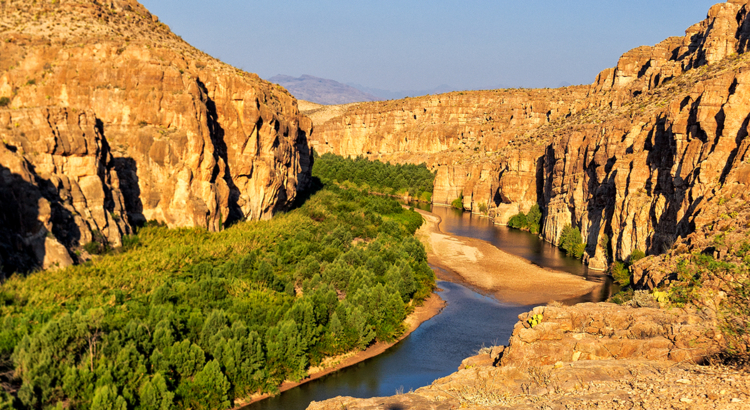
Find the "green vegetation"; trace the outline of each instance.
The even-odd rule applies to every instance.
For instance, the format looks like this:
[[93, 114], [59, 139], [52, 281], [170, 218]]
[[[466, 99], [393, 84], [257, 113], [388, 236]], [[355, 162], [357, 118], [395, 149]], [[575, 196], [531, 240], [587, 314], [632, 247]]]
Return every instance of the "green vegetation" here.
[[720, 326], [726, 342], [726, 354], [728, 358], [745, 364], [750, 363], [750, 294], [750, 243], [746, 240], [738, 243], [728, 244], [729, 252], [721, 259], [717, 260], [713, 256], [699, 253], [680, 255], [674, 274], [675, 280], [662, 291], [667, 292], [670, 304], [680, 307], [689, 304], [704, 309], [715, 310], [720, 322]]
[[[646, 256], [644, 251], [636, 249], [631, 254], [626, 261], [616, 261], [611, 264], [609, 271], [610, 274], [616, 283], [622, 288], [628, 288], [631, 284], [631, 280], [630, 267], [636, 262]], [[627, 301], [625, 295], [620, 296], [625, 301]]]
[[11, 101], [10, 98], [3, 96], [5, 97], [0, 97], [0, 107], [5, 107], [9, 105]]
[[581, 259], [587, 245], [583, 241], [579, 228], [574, 228], [570, 225], [566, 225], [563, 229], [559, 240], [558, 247], [566, 251], [567, 254], [577, 259]]
[[127, 250], [98, 257], [92, 262], [58, 271], [42, 272], [25, 277], [13, 276], [0, 287], [0, 352], [7, 384], [18, 391], [13, 395], [0, 392], [0, 408], [39, 409], [45, 408], [138, 409], [219, 409], [232, 407], [236, 400], [260, 391], [273, 393], [283, 380], [301, 380], [309, 366], [320, 363], [324, 357], [366, 347], [377, 340], [391, 341], [403, 332], [403, 320], [415, 304], [427, 297], [434, 286], [434, 276], [426, 261], [425, 249], [412, 235], [423, 221], [419, 214], [403, 209], [394, 199], [331, 187], [315, 193], [302, 207], [264, 222], [239, 223], [217, 234], [200, 229], [173, 229], [150, 225], [126, 239]]
[[435, 175], [427, 169], [426, 165], [398, 164], [383, 163], [379, 161], [371, 161], [363, 157], [347, 158], [330, 154], [325, 154], [314, 158], [313, 174], [325, 182], [333, 182], [340, 185], [348, 185], [373, 192], [388, 195], [403, 195], [408, 193], [412, 198], [422, 201], [431, 202]]
[[542, 215], [540, 207], [536, 204], [534, 204], [527, 214], [520, 212], [512, 217], [508, 222], [507, 226], [515, 229], [526, 230], [533, 234], [539, 234], [540, 230], [540, 224]]
[[452, 201], [451, 206], [452, 208], [463, 211], [464, 210], [463, 201], [463, 196], [462, 193], [459, 197]]

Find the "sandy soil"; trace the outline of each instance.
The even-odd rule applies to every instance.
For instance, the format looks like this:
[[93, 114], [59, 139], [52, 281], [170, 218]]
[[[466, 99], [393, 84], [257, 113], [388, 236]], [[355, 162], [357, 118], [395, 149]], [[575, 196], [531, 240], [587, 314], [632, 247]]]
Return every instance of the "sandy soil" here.
[[[477, 239], [455, 236], [445, 232], [440, 228], [441, 217], [428, 212], [417, 210], [427, 220], [417, 233], [417, 237], [424, 243], [428, 253], [428, 260], [431, 264], [456, 275], [470, 285], [493, 295], [503, 302], [525, 305], [546, 303], [554, 300], [560, 301], [578, 297], [589, 293], [600, 285], [568, 273], [550, 270], [535, 265], [524, 259], [504, 252], [488, 242]], [[447, 276], [447, 281], [456, 278]]]
[[[384, 352], [405, 338], [419, 327], [423, 323], [440, 313], [446, 304], [438, 294], [434, 293], [420, 306], [415, 308], [414, 312], [405, 319], [405, 324], [407, 328], [404, 334], [395, 341], [390, 343], [377, 342], [365, 350], [359, 352], [346, 354], [332, 358], [327, 359], [326, 363], [330, 363], [330, 367], [322, 368], [319, 367], [310, 369], [310, 375], [305, 379], [299, 382], [294, 382], [288, 381], [284, 383], [279, 387], [279, 391], [283, 392], [326, 375], [376, 356]], [[241, 403], [238, 402], [236, 408], [240, 409], [248, 405], [264, 399], [271, 396], [268, 394], [259, 395], [253, 396], [246, 401]]]

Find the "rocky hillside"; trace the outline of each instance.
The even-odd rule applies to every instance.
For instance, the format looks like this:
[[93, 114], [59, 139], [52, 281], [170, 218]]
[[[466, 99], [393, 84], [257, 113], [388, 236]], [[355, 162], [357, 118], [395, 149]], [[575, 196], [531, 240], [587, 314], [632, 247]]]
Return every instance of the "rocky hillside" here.
[[[716, 365], [702, 366], [722, 345], [722, 337], [714, 328], [714, 317], [707, 313], [688, 309], [672, 309], [625, 307], [609, 304], [582, 304], [571, 307], [545, 306], [520, 315], [508, 347], [500, 346], [486, 349], [476, 356], [465, 360], [457, 372], [415, 391], [384, 398], [360, 399], [340, 397], [310, 404], [309, 410], [400, 408], [431, 410], [458, 408], [477, 409], [617, 409], [621, 408], [668, 409], [745, 409], [750, 398], [750, 375], [747, 370], [739, 370]], [[532, 325], [530, 318], [538, 316], [541, 321]]]
[[0, 194], [3, 204], [0, 255], [4, 273], [65, 264], [87, 257], [81, 247], [92, 241], [117, 247], [134, 226], [151, 219], [172, 226], [198, 226], [217, 231], [232, 221], [267, 219], [277, 210], [287, 208], [309, 181], [311, 157], [307, 139], [311, 133], [312, 121], [299, 113], [295, 99], [284, 89], [214, 59], [187, 44], [135, 0], [92, 1], [39, 1], [7, 0], [0, 4]]
[[556, 242], [566, 224], [580, 227], [587, 245], [586, 259], [592, 268], [604, 269], [611, 259], [625, 260], [636, 248], [651, 254], [661, 253], [682, 237], [702, 227], [709, 219], [705, 211], [728, 190], [742, 192], [748, 183], [747, 130], [750, 108], [747, 103], [748, 41], [750, 37], [749, 3], [745, 0], [732, 0], [711, 7], [707, 19], [689, 28], [683, 37], [672, 37], [652, 47], [640, 47], [624, 54], [615, 68], [604, 70], [592, 85], [551, 90], [507, 90], [455, 93], [389, 102], [362, 103], [348, 107], [343, 114], [317, 125], [311, 144], [320, 153], [331, 152], [343, 155], [361, 155], [397, 162], [427, 163], [437, 171], [434, 202], [446, 204], [462, 196], [465, 208], [477, 212], [485, 205], [498, 224], [538, 202], [544, 210], [542, 234], [547, 241]]

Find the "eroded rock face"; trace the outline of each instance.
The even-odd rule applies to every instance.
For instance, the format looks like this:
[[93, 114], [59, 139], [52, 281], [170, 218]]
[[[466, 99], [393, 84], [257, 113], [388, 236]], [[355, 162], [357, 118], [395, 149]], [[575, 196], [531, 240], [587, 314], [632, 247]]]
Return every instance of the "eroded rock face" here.
[[[502, 366], [524, 367], [587, 360], [630, 359], [702, 363], [709, 357], [718, 353], [722, 345], [722, 337], [716, 326], [715, 318], [707, 313], [676, 309], [634, 308], [605, 303], [588, 303], [567, 307], [537, 307], [533, 311], [520, 315], [508, 345], [504, 351], [500, 362]], [[531, 316], [541, 314], [544, 319], [533, 328], [527, 321]]]
[[122, 235], [132, 232], [123, 206], [124, 200], [112, 157], [102, 135], [96, 118], [92, 111], [76, 111], [65, 108], [38, 108], [34, 109], [0, 110], [0, 186], [1, 218], [0, 252], [4, 272], [27, 271], [37, 267], [46, 268], [70, 266], [75, 258], [67, 250], [95, 240], [95, 235], [101, 236], [114, 246], [120, 246]]
[[[118, 178], [124, 209], [120, 219], [136, 225], [152, 219], [172, 227], [198, 226], [215, 231], [234, 221], [269, 219], [276, 210], [287, 208], [310, 181], [311, 153], [307, 140], [312, 128], [311, 120], [299, 113], [295, 99], [281, 88], [222, 63], [189, 46], [135, 1], [119, 0], [102, 5], [97, 2], [64, 1], [32, 5], [21, 1], [9, 1], [0, 6], [5, 29], [0, 34], [0, 97], [9, 98], [8, 110], [22, 110], [33, 107], [64, 107], [70, 113], [86, 111], [112, 156], [111, 163]], [[109, 237], [111, 244], [119, 244], [119, 235]]]
[[478, 211], [481, 202], [493, 212], [496, 207], [527, 211], [538, 200], [536, 179], [539, 169], [539, 158], [543, 153], [544, 145], [539, 145], [530, 150], [521, 149], [517, 141], [523, 140], [525, 134], [538, 127], [571, 115], [586, 107], [584, 99], [589, 89], [588, 85], [552, 90], [507, 90], [458, 92], [393, 101], [356, 104], [347, 106], [343, 113], [333, 118], [315, 112], [316, 117], [321, 119], [311, 140], [312, 147], [320, 154], [329, 152], [346, 156], [364, 155], [370, 158], [399, 163], [424, 163], [437, 172], [433, 201], [437, 204], [448, 204], [463, 195], [465, 208]]
[[731, 185], [746, 187], [745, 157], [750, 114], [747, 52], [750, 35], [749, 4], [744, 0], [734, 0], [711, 7], [707, 19], [687, 29], [685, 37], [672, 37], [652, 47], [640, 47], [624, 54], [615, 68], [604, 70], [591, 87], [572, 87], [556, 90], [504, 90], [489, 92], [457, 93], [351, 106], [341, 115], [321, 123], [312, 142], [317, 152], [331, 152], [343, 155], [361, 155], [398, 162], [426, 163], [437, 171], [434, 202], [446, 205], [463, 194], [465, 208], [477, 212], [484, 204], [497, 223], [505, 223], [514, 214], [537, 203], [543, 208], [542, 237], [556, 244], [564, 227], [569, 224], [580, 228], [587, 246], [584, 258], [591, 268], [605, 269], [612, 260], [626, 260], [635, 249], [652, 254], [663, 253], [678, 240], [712, 222], [706, 206]]

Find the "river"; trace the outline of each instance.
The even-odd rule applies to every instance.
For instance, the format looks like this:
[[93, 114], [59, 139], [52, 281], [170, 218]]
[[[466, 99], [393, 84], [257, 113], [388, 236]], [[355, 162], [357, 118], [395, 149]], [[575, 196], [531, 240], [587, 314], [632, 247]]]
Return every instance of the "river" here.
[[[360, 398], [388, 396], [425, 386], [456, 371], [462, 360], [475, 354], [482, 347], [507, 343], [519, 314], [529, 310], [529, 306], [512, 306], [476, 292], [459, 283], [438, 281], [439, 294], [448, 304], [441, 313], [423, 324], [409, 336], [383, 354], [287, 391], [277, 396], [246, 406], [245, 410], [303, 410], [313, 401], [319, 401], [339, 396], [351, 396]], [[452, 209], [435, 207], [432, 211], [443, 218], [442, 229], [453, 234], [487, 240], [505, 251], [525, 258], [539, 265], [586, 277], [591, 280], [607, 282], [603, 275], [591, 275], [580, 262], [566, 256], [555, 247], [541, 241], [535, 235], [493, 225], [489, 219], [467, 213], [456, 212]], [[567, 302], [599, 301], [608, 296], [605, 290]]]

